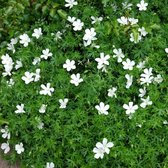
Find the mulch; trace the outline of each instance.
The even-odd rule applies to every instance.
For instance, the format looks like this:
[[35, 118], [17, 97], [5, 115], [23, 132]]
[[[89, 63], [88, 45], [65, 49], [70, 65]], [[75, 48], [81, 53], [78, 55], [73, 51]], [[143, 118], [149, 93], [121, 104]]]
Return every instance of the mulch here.
[[18, 168], [20, 167], [16, 164], [17, 165], [8, 165], [10, 164], [6, 161], [4, 161], [1, 157], [0, 160], [0, 168]]

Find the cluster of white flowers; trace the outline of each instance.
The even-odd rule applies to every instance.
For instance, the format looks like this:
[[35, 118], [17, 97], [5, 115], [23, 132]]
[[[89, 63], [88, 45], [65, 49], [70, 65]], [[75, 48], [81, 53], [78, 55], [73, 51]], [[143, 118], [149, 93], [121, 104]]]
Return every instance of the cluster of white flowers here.
[[79, 31], [83, 29], [81, 28], [85, 25], [84, 24], [81, 20], [76, 18], [77, 17], [72, 17], [68, 16], [67, 20], [71, 23], [72, 23], [73, 29], [75, 31]]
[[121, 16], [123, 17], [117, 19], [118, 22], [122, 25], [134, 25], [138, 23], [138, 19], [126, 17], [125, 16]]

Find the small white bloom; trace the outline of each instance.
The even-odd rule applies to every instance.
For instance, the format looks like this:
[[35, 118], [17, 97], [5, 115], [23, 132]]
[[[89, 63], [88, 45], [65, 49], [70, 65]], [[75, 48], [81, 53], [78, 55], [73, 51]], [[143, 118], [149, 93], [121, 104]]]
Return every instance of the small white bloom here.
[[36, 69], [36, 72], [34, 74], [34, 82], [35, 82], [39, 81], [41, 77], [40, 74], [40, 69]]
[[82, 23], [80, 19], [76, 19], [78, 20], [74, 21], [72, 25], [74, 26], [73, 29], [74, 31], [78, 31], [82, 30], [82, 28], [84, 25], [83, 21]]
[[119, 49], [114, 49], [113, 52], [115, 55], [113, 55], [113, 58], [117, 58], [117, 62], [120, 62], [118, 63], [122, 62], [122, 58], [126, 57], [125, 56], [122, 51], [120, 47]]
[[126, 87], [128, 90], [131, 86], [133, 82], [133, 76], [128, 74], [126, 74], [125, 77], [127, 80]]
[[131, 25], [137, 24], [138, 23], [138, 19], [132, 18], [128, 18], [128, 22], [129, 21]]
[[71, 77], [70, 83], [75, 84], [73, 85], [78, 86], [82, 81], [83, 83], [83, 79], [81, 77], [80, 79], [80, 74], [78, 73], [76, 74], [72, 74]]
[[43, 130], [44, 124], [44, 123], [40, 121], [37, 126], [37, 128], [41, 130], [42, 128]]
[[17, 60], [16, 62], [15, 69], [17, 70], [22, 67], [23, 67], [23, 65], [21, 61]]
[[38, 40], [40, 36], [42, 36], [43, 32], [42, 34], [42, 29], [40, 28], [36, 29], [34, 29], [34, 34], [33, 32], [32, 36], [37, 38]]
[[146, 108], [146, 106], [151, 105], [152, 105], [152, 100], [151, 102], [149, 95], [146, 99], [142, 98], [141, 97], [142, 103], [139, 105], [143, 108]]
[[55, 36], [54, 39], [55, 41], [59, 41], [57, 40], [62, 39], [62, 35], [63, 33], [59, 31], [58, 31], [54, 34], [55, 33], [51, 34]]
[[154, 78], [154, 82], [158, 83], [162, 83], [163, 81], [163, 79], [161, 75], [159, 74], [155, 77]]
[[108, 59], [110, 59], [110, 56], [108, 55], [104, 55], [104, 53], [100, 53], [100, 58], [97, 58], [94, 60], [98, 62], [97, 68], [100, 69], [102, 69], [105, 65], [109, 65]]
[[46, 61], [50, 56], [51, 58], [53, 54], [50, 52], [48, 48], [42, 51], [43, 54], [39, 57], [42, 59], [43, 57]]
[[47, 95], [51, 96], [51, 93], [54, 92], [54, 88], [50, 87], [51, 85], [52, 84], [48, 83], [47, 82], [46, 87], [43, 83], [41, 86], [42, 90], [40, 91], [40, 95]]
[[141, 0], [140, 3], [137, 4], [137, 6], [139, 9], [139, 11], [143, 11], [144, 9], [144, 12], [147, 8], [148, 4], [147, 2], [146, 4], [144, 0]]
[[31, 40], [30, 39], [28, 35], [26, 34], [21, 35], [19, 36], [20, 40], [19, 42], [22, 44], [23, 44], [24, 47], [27, 47]]
[[116, 20], [122, 25], [128, 25], [128, 18], [127, 18], [123, 16], [120, 18]]
[[151, 82], [152, 83], [154, 76], [153, 78], [152, 68], [146, 69], [148, 68], [144, 69], [144, 73], [141, 74], [140, 77], [141, 75], [140, 82], [141, 86], [143, 84], [147, 84], [148, 86]]
[[74, 17], [68, 16], [67, 20], [71, 23], [73, 23], [76, 19], [76, 17]]
[[34, 65], [39, 64], [41, 62], [41, 58], [39, 57], [35, 57], [32, 63]]
[[7, 44], [7, 49], [13, 52], [14, 54], [16, 50], [15, 49], [15, 48], [13, 44]]
[[68, 101], [68, 99], [66, 98], [64, 99], [59, 99], [60, 107], [58, 108], [66, 108]]
[[145, 88], [140, 88], [139, 91], [139, 95], [138, 96], [142, 98], [143, 97], [145, 96], [146, 92], [146, 88], [144, 87]]
[[29, 84], [29, 83], [34, 81], [34, 77], [33, 79], [34, 73], [31, 73], [27, 71], [27, 73], [26, 71], [24, 75], [26, 76], [22, 76], [22, 78], [21, 79], [26, 83], [24, 84]]
[[116, 97], [114, 98], [118, 97], [116, 95], [117, 88], [115, 87], [110, 88], [112, 89], [108, 89], [108, 96], [111, 97]]
[[144, 27], [140, 28], [137, 30], [140, 32], [141, 36], [144, 36], [145, 37], [148, 33], [145, 29]]
[[17, 153], [18, 154], [22, 154], [20, 153], [24, 152], [24, 150], [23, 143], [19, 143], [21, 144], [17, 144], [15, 145], [15, 149]]
[[141, 69], [145, 68], [145, 61], [142, 61], [138, 63], [136, 67], [141, 70]]
[[45, 113], [46, 111], [47, 105], [43, 104], [42, 104], [39, 110], [39, 113]]
[[55, 166], [53, 162], [47, 162], [46, 167], [47, 168], [54, 168]]
[[14, 45], [17, 44], [18, 40], [18, 38], [12, 38], [10, 44]]
[[97, 17], [91, 16], [92, 22], [90, 23], [95, 24], [97, 22], [101, 22], [103, 19], [103, 17]]
[[4, 154], [6, 154], [10, 151], [10, 147], [8, 142], [6, 143], [2, 143], [1, 145], [1, 149], [4, 150]]
[[71, 60], [67, 59], [65, 64], [63, 64], [63, 68], [67, 69], [67, 71], [71, 71], [72, 69], [76, 69], [75, 62], [74, 60], [70, 61]]
[[165, 51], [168, 55], [168, 48], [165, 48]]
[[98, 111], [98, 114], [101, 114], [108, 115], [108, 109], [111, 107], [108, 105], [106, 105], [102, 102], [100, 102], [100, 104], [95, 106], [95, 107]]
[[2, 138], [6, 139], [4, 138], [10, 139], [10, 135], [11, 136], [7, 125], [6, 124], [5, 128], [1, 129], [2, 137]]
[[168, 121], [166, 120], [164, 121], [163, 122], [164, 125], [168, 125]]
[[69, 7], [71, 9], [73, 6], [78, 4], [78, 2], [74, 0], [65, 0], [66, 4], [65, 3], [65, 7]]
[[132, 115], [130, 114], [136, 113], [134, 112], [138, 109], [138, 105], [133, 105], [133, 102], [129, 102], [128, 106], [126, 103], [125, 105], [124, 103], [123, 108], [126, 109], [126, 114], [128, 115]]
[[24, 104], [20, 104], [22, 105], [18, 105], [16, 106], [17, 110], [15, 110], [15, 112], [16, 114], [21, 113], [25, 113], [24, 108]]
[[132, 8], [132, 6], [133, 4], [127, 2], [123, 2], [122, 5], [124, 10], [125, 9], [131, 10]]
[[107, 142], [109, 141], [105, 138], [103, 138], [103, 142], [102, 142], [104, 149], [105, 153], [109, 154], [110, 153], [110, 149], [108, 148], [112, 148], [114, 146], [113, 142]]
[[127, 69], [125, 70], [129, 69], [127, 70], [133, 70], [133, 66], [135, 65], [135, 62], [130, 60], [130, 59], [127, 58], [125, 62], [124, 60], [122, 63], [123, 65], [123, 69]]
[[10, 87], [14, 85], [15, 83], [13, 79], [11, 77], [9, 81], [7, 81], [8, 86]]
[[137, 34], [137, 37], [134, 37], [134, 34], [132, 32], [130, 35], [130, 41], [135, 43], [135, 44], [141, 41], [142, 40], [142, 36], [139, 34]]

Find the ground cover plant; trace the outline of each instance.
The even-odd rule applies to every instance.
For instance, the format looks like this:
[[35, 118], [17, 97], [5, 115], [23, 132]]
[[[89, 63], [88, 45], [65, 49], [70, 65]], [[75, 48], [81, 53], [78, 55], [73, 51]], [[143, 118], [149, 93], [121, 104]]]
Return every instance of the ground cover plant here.
[[8, 40], [6, 46], [1, 49], [1, 63], [0, 68], [1, 78], [0, 95], [1, 99], [0, 103], [1, 143], [1, 151], [4, 157], [12, 163], [18, 160], [21, 162], [21, 168], [55, 168], [74, 167], [89, 168], [98, 167], [111, 168], [115, 167], [122, 168], [168, 168], [168, 146], [167, 142], [168, 124], [168, 96], [167, 92], [168, 86], [167, 68], [168, 64], [168, 28], [167, 19], [162, 11], [166, 11], [167, 0], [164, 5], [156, 1], [152, 2], [141, 0], [128, 1], [96, 0], [90, 1], [66, 0], [57, 2], [56, 8], [53, 19], [44, 18], [37, 21], [24, 31], [14, 33], [14, 37]]

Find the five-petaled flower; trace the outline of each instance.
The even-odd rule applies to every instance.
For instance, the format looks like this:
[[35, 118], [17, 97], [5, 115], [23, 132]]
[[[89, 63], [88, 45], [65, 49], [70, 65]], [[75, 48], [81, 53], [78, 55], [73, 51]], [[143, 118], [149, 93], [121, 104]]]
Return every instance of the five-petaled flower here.
[[10, 151], [10, 147], [8, 142], [6, 143], [2, 143], [1, 145], [1, 149], [4, 150], [4, 154], [8, 153]]
[[117, 49], [114, 49], [113, 52], [115, 55], [113, 55], [113, 58], [117, 58], [117, 62], [120, 62], [118, 63], [122, 62], [122, 60], [125, 56], [123, 53], [121, 48]]
[[66, 4], [65, 3], [65, 7], [69, 7], [71, 9], [73, 6], [78, 4], [78, 2], [74, 0], [65, 0]]
[[24, 84], [28, 84], [34, 81], [34, 73], [31, 73], [27, 71], [27, 73], [26, 71], [24, 75], [26, 76], [22, 76], [22, 80], [26, 83]]
[[50, 52], [48, 48], [42, 51], [43, 54], [39, 57], [41, 58], [44, 58], [46, 61], [50, 56], [51, 58], [53, 54]]
[[71, 60], [67, 59], [65, 64], [63, 64], [63, 68], [67, 69], [67, 71], [71, 71], [72, 69], [76, 69], [75, 62], [74, 60], [70, 61]]
[[20, 104], [22, 105], [18, 105], [16, 106], [17, 110], [15, 110], [15, 112], [16, 114], [21, 113], [25, 113], [24, 106], [24, 104]]
[[81, 77], [80, 79], [80, 74], [78, 73], [76, 74], [72, 74], [71, 77], [70, 83], [75, 84], [73, 85], [78, 86], [82, 81], [83, 83], [83, 79]]
[[147, 2], [146, 4], [144, 0], [141, 0], [140, 3], [137, 4], [137, 6], [139, 9], [139, 11], [143, 11], [144, 9], [144, 11], [147, 10], [148, 3]]
[[55, 166], [53, 162], [47, 162], [46, 164], [46, 168], [54, 168]]
[[41, 84], [42, 91], [41, 89], [40, 94], [41, 95], [47, 95], [51, 96], [51, 93], [54, 92], [54, 88], [52, 88], [50, 83], [47, 83], [46, 86], [43, 84]]
[[100, 104], [95, 106], [95, 107], [98, 111], [98, 114], [101, 114], [108, 115], [108, 111], [110, 107], [109, 105], [106, 105], [102, 102], [100, 102]]
[[95, 29], [93, 28], [89, 29], [87, 29], [85, 30], [85, 34], [83, 38], [84, 42], [84, 45], [85, 47], [90, 45], [92, 41], [93, 41], [97, 40], [96, 35]]
[[23, 143], [19, 143], [21, 144], [17, 144], [15, 145], [15, 149], [17, 153], [18, 154], [22, 154], [20, 153], [24, 152], [24, 150]]
[[136, 113], [134, 112], [138, 109], [138, 105], [133, 105], [133, 102], [129, 102], [128, 106], [126, 103], [125, 105], [124, 103], [123, 108], [126, 109], [126, 114], [128, 115], [132, 115], [130, 114]]
[[108, 59], [111, 57], [108, 55], [104, 55], [104, 53], [100, 53], [100, 58], [98, 58], [94, 59], [98, 62], [97, 68], [100, 69], [101, 69], [107, 65], [109, 65]]
[[19, 42], [22, 44], [23, 44], [24, 47], [27, 47], [31, 40], [30, 39], [28, 35], [26, 34], [21, 35], [19, 36], [20, 40]]
[[64, 99], [59, 99], [60, 107], [58, 108], [66, 108], [67, 104], [69, 100], [66, 98]]
[[125, 62], [124, 60], [122, 63], [123, 65], [123, 69], [127, 69], [125, 70], [129, 69], [127, 70], [133, 70], [133, 66], [135, 65], [135, 62], [130, 60], [128, 57]]
[[34, 34], [33, 32], [32, 36], [37, 38], [38, 40], [40, 36], [42, 36], [43, 32], [42, 34], [42, 29], [40, 28], [36, 29], [34, 29]]

